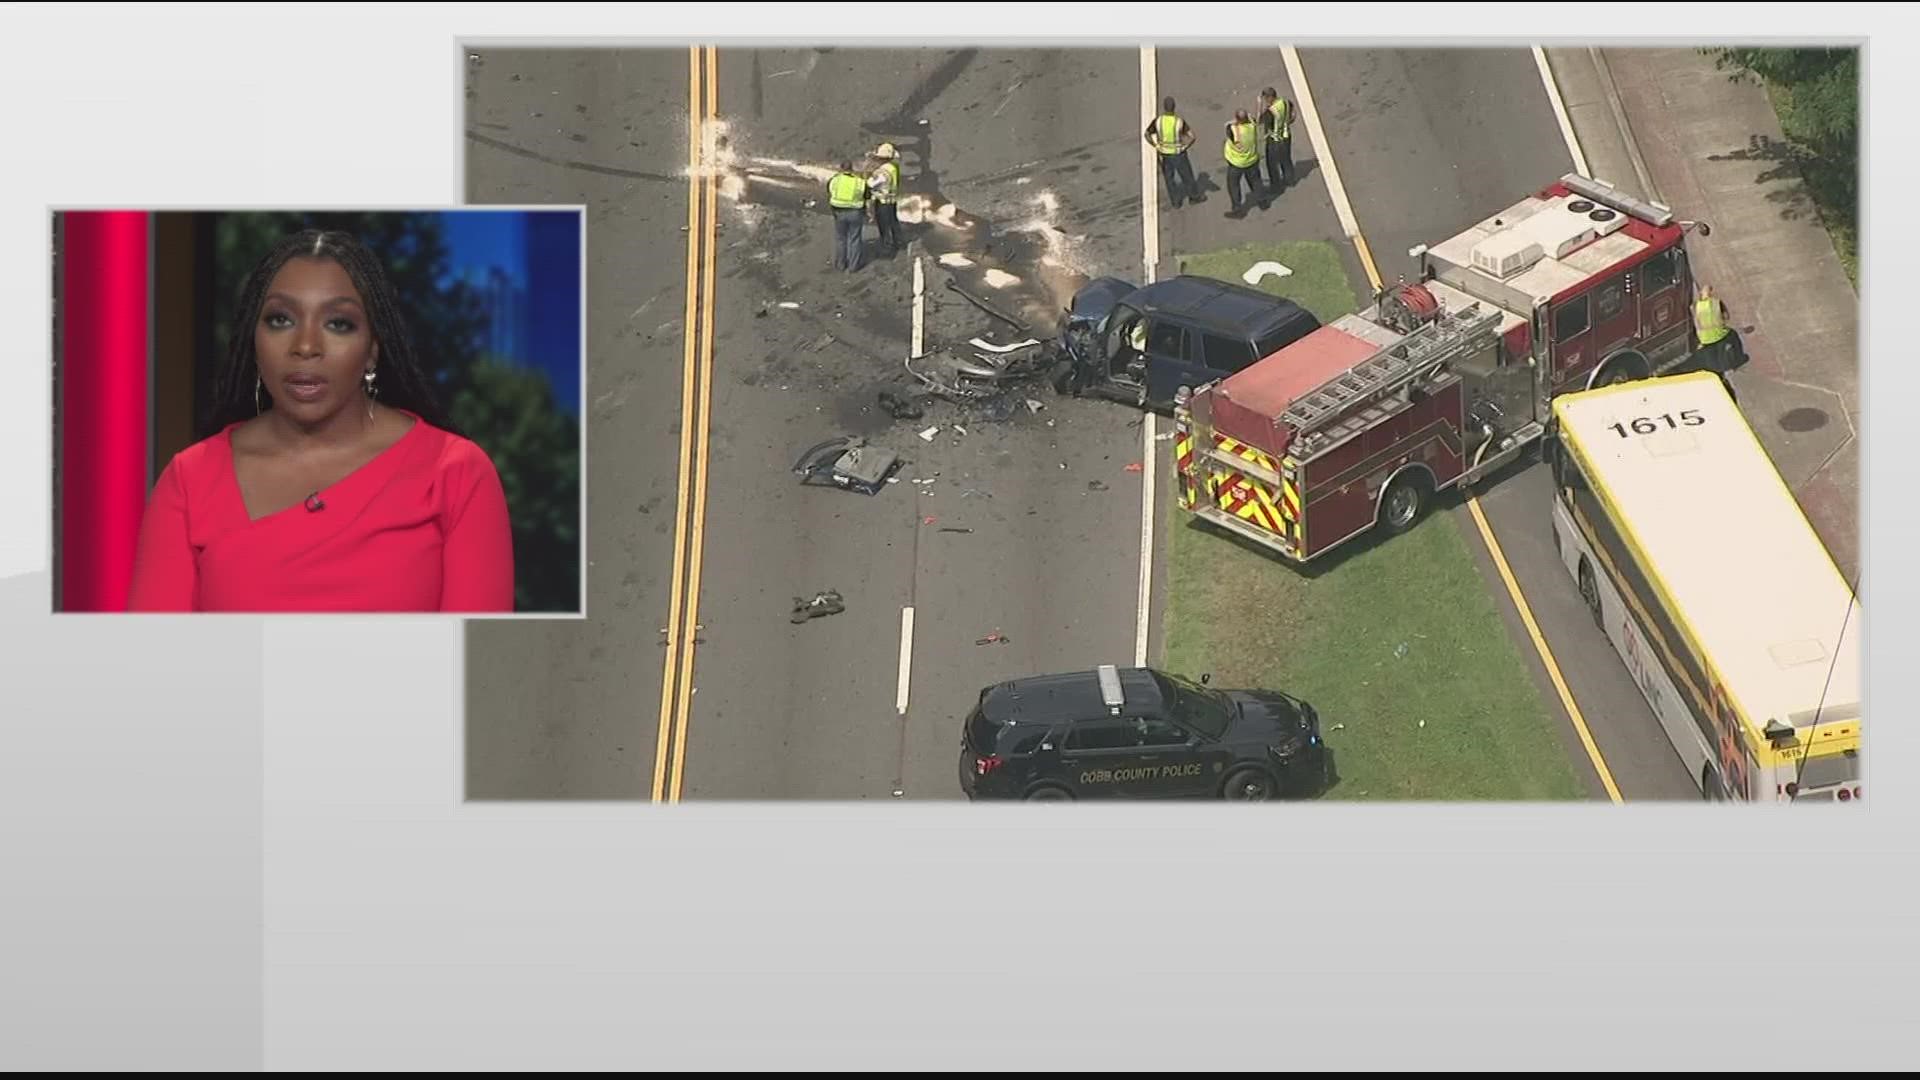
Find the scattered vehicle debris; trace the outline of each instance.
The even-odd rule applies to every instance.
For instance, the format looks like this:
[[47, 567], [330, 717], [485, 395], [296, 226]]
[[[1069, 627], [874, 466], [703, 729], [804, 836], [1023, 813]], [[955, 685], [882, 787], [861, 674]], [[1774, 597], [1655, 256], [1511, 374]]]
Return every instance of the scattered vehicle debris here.
[[981, 402], [999, 396], [1007, 385], [1036, 379], [1047, 375], [1056, 363], [1053, 346], [1024, 348], [1000, 352], [977, 352], [970, 358], [957, 355], [947, 349], [937, 349], [922, 358], [922, 364], [917, 369], [911, 359], [902, 362], [908, 373], [938, 396], [961, 402]]
[[796, 624], [804, 623], [814, 618], [841, 613], [845, 610], [844, 599], [836, 590], [825, 590], [815, 594], [812, 598], [795, 597], [793, 610], [790, 621]]
[[1011, 639], [1004, 635], [997, 628], [987, 636], [976, 640], [976, 646], [981, 646], [993, 644], [1005, 644], [1009, 643]]
[[1042, 344], [1038, 339], [1030, 338], [1016, 343], [1005, 345], [998, 345], [990, 342], [980, 337], [976, 337], [969, 340], [968, 344], [980, 349], [999, 354], [1009, 353], [1017, 350], [1036, 346]]
[[803, 485], [835, 486], [869, 495], [877, 494], [904, 463], [894, 452], [867, 444], [864, 439], [843, 436], [824, 441], [808, 449], [795, 463], [793, 471], [802, 478]]
[[879, 404], [886, 410], [892, 418], [899, 420], [912, 420], [924, 418], [924, 410], [912, 402], [887, 391], [881, 391], [878, 395]]
[[969, 534], [973, 533], [973, 529], [969, 527], [941, 527], [939, 531], [947, 533]]
[[918, 433], [920, 438], [930, 443], [940, 430], [939, 424], [927, 428]]
[[1242, 275], [1242, 280], [1248, 284], [1257, 286], [1262, 279], [1270, 275], [1282, 277], [1290, 276], [1293, 272], [1290, 268], [1279, 262], [1270, 260], [1264, 260], [1255, 263], [1246, 271]]
[[1030, 328], [1024, 323], [999, 311], [982, 299], [973, 295], [965, 290], [954, 280], [950, 277], [946, 287], [955, 292], [986, 313], [1012, 326], [1023, 335], [1030, 335]]

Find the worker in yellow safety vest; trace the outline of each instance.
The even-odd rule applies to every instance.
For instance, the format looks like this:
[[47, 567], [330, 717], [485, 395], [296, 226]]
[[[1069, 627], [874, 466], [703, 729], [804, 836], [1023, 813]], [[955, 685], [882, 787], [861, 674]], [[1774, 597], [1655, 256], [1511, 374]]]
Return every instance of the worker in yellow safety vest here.
[[1155, 149], [1161, 173], [1173, 207], [1178, 208], [1186, 201], [1197, 203], [1206, 201], [1196, 182], [1188, 151], [1196, 140], [1195, 132], [1177, 115], [1175, 99], [1169, 96], [1164, 99], [1162, 112], [1145, 128], [1144, 140]]
[[1276, 196], [1293, 185], [1296, 179], [1292, 156], [1291, 142], [1292, 102], [1279, 96], [1274, 87], [1267, 87], [1260, 95], [1261, 106], [1260, 125], [1264, 137], [1268, 184], [1270, 193]]
[[[1226, 125], [1227, 136], [1223, 151], [1228, 169], [1228, 185], [1231, 207], [1226, 216], [1234, 219], [1245, 216], [1247, 201], [1258, 202], [1263, 211], [1269, 207], [1269, 200], [1262, 188], [1259, 171], [1260, 158], [1257, 126], [1245, 109], [1236, 111], [1233, 121]], [[1249, 200], [1243, 201], [1239, 190], [1243, 182], [1248, 186]]]
[[1744, 358], [1744, 347], [1737, 332], [1727, 324], [1725, 304], [1715, 295], [1711, 286], [1701, 285], [1698, 290], [1693, 312], [1693, 319], [1698, 346], [1695, 358], [1700, 367], [1724, 374], [1738, 365], [1738, 361]]
[[870, 157], [878, 164], [868, 179], [869, 191], [872, 197], [872, 213], [878, 232], [878, 238], [890, 258], [903, 245], [900, 234], [898, 212], [901, 177], [897, 149], [890, 143], [881, 143]]
[[866, 208], [869, 198], [869, 187], [866, 179], [854, 171], [850, 161], [841, 161], [838, 172], [828, 182], [829, 203], [834, 219], [835, 237], [834, 268], [852, 272], [859, 269], [862, 261]]

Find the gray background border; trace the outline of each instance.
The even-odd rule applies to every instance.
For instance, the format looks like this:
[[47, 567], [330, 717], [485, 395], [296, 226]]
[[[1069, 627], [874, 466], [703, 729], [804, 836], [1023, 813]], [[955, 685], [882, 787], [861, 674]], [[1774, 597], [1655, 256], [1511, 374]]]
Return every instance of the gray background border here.
[[[661, 807], [460, 805], [460, 626], [416, 621], [46, 617], [46, 320], [27, 318], [0, 399], [5, 476], [0, 603], [0, 1065], [9, 1068], [1349, 1068], [1857, 1068], [1914, 1063], [1908, 1007], [1920, 928], [1912, 916], [1914, 730], [1903, 679], [1913, 588], [1906, 559], [1885, 559], [1866, 589], [1872, 709], [1868, 805], [1755, 812], [1684, 807], [1289, 806], [1255, 815], [1210, 807], [1088, 809], [1042, 819], [1021, 808], [800, 805]], [[34, 106], [0, 160], [0, 249], [9, 309], [46, 315], [45, 207], [56, 202], [437, 201], [456, 188], [453, 168], [421, 134], [458, 128], [445, 68], [450, 37], [618, 28], [634, 9], [538, 8], [381, 10], [378, 33], [350, 14], [9, 9], [3, 37], [60, 36], [0, 69], [0, 94]], [[301, 159], [296, 144], [252, 150], [234, 126], [286, 121], [263, 101], [296, 93], [266, 35], [290, 24], [313, 55], [349, 55], [358, 77], [317, 91], [367, 108], [369, 150], [411, 167], [333, 184], [273, 171]], [[1543, 38], [1585, 29], [1540, 13], [1469, 4], [1394, 13], [1410, 32], [1444, 33], [1463, 19]], [[1884, 199], [1861, 234], [1870, 294], [1912, 241], [1915, 210]], [[1907, 335], [1894, 324], [1866, 327], [1884, 403], [1905, 401]], [[1630, 4], [1609, 9], [1609, 24], [1724, 33], [1717, 11]], [[1916, 97], [1905, 40], [1878, 38], [1870, 100]], [[1848, 9], [1804, 12], [1808, 32], [1902, 31], [1913, 17]], [[1913, 469], [1874, 425], [1862, 425], [1876, 488], [1916, 490]], [[1914, 176], [1912, 140], [1888, 138], [1863, 155], [1883, 177]], [[1379, 7], [1290, 12], [1302, 35], [1381, 15]], [[1868, 522], [1904, 552], [1915, 512], [1895, 499]], [[812, 9], [776, 7], [750, 16], [769, 32], [811, 33]], [[1184, 26], [1231, 26], [1244, 6], [1196, 5]], [[1784, 12], [1748, 6], [1742, 28], [1786, 34]], [[1042, 35], [1066, 35], [1068, 15], [1018, 8]], [[121, 135], [82, 127], [115, 115], [139, 120]]]

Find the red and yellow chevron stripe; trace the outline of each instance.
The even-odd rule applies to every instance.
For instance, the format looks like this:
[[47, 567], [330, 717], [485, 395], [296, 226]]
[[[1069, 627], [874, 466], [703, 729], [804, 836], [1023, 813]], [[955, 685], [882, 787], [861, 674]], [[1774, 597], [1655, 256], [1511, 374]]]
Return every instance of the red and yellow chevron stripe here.
[[1175, 441], [1176, 473], [1179, 478], [1178, 502], [1181, 508], [1191, 510], [1195, 504], [1195, 488], [1192, 476], [1191, 467], [1193, 458], [1192, 447], [1193, 436], [1191, 428], [1183, 424], [1176, 428]]
[[1277, 473], [1278, 469], [1270, 456], [1256, 448], [1229, 437], [1215, 434], [1215, 445], [1218, 450]]

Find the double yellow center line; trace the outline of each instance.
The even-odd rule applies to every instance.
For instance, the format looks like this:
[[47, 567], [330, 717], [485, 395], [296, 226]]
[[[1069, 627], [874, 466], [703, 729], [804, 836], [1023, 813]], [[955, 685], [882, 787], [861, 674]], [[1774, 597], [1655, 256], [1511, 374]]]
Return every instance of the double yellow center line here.
[[679, 802], [683, 784], [687, 726], [692, 694], [705, 509], [713, 340], [717, 177], [708, 175], [707, 163], [714, 160], [711, 122], [717, 115], [717, 50], [710, 46], [689, 49], [688, 155], [689, 177], [682, 405], [674, 556], [652, 796], [653, 801]]

